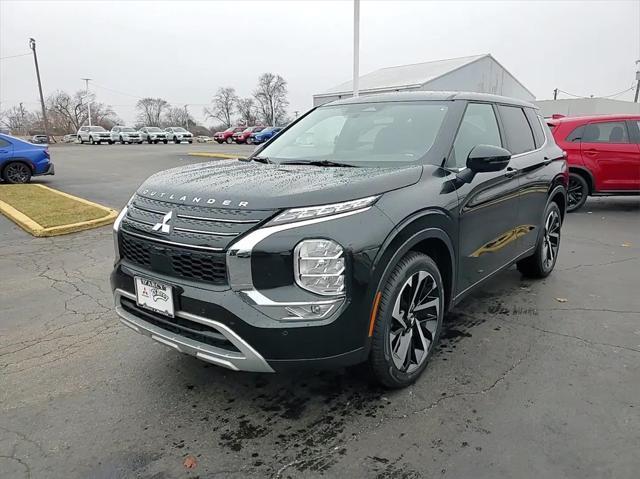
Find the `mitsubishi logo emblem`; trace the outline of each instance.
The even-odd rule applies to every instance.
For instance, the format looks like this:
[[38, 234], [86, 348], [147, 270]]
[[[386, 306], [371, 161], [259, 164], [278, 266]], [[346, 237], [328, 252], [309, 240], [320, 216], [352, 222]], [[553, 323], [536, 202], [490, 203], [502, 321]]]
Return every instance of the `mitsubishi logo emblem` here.
[[169, 223], [171, 220], [173, 215], [173, 211], [169, 211], [168, 213], [163, 216], [162, 222], [158, 223], [153, 226], [153, 231], [158, 231], [163, 234], [170, 234], [171, 230], [171, 226]]

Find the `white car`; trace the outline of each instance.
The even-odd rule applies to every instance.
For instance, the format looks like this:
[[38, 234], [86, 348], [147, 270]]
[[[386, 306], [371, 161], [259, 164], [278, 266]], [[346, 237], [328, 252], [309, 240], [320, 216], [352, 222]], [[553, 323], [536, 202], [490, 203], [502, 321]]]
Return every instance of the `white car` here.
[[130, 143], [134, 143], [138, 144], [142, 143], [141, 134], [135, 129], [131, 127], [123, 126], [114, 126], [111, 130], [110, 136], [111, 142], [118, 142], [122, 144]]
[[100, 144], [103, 142], [111, 143], [111, 138], [110, 134], [107, 130], [100, 126], [82, 126], [77, 133], [77, 138], [80, 143], [88, 142], [92, 144]]
[[193, 141], [193, 134], [181, 127], [169, 127], [164, 130], [167, 135], [167, 139], [174, 141], [175, 144], [180, 143], [183, 141], [187, 141], [191, 144]]
[[139, 130], [142, 142], [147, 141], [149, 144], [154, 143], [156, 144], [161, 141], [166, 145], [168, 141], [166, 132], [157, 127], [144, 127]]

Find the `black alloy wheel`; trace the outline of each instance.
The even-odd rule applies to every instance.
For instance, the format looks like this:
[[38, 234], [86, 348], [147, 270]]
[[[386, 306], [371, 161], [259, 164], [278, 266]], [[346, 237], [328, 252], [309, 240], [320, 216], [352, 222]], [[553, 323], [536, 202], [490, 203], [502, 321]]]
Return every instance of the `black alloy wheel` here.
[[7, 183], [14, 184], [21, 184], [28, 183], [31, 178], [32, 173], [30, 167], [24, 163], [20, 162], [12, 162], [7, 164], [3, 171], [2, 177]]

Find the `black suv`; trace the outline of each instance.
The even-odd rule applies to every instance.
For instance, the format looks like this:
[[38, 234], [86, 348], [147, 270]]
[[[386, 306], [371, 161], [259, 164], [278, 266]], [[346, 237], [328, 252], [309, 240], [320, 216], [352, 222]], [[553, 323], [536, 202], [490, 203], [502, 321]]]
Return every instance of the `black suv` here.
[[519, 100], [477, 93], [413, 92], [353, 98], [318, 107], [296, 121], [245, 160], [219, 161], [176, 168], [153, 175], [136, 192], [115, 222], [116, 262], [111, 278], [118, 314], [125, 325], [177, 350], [234, 370], [269, 372], [309, 366], [324, 367], [343, 366], [368, 361], [377, 380], [390, 387], [402, 387], [414, 381], [424, 369], [440, 334], [444, 314], [475, 286], [513, 263], [525, 276], [544, 277], [552, 271], [558, 254], [568, 178], [566, 162], [535, 106]]

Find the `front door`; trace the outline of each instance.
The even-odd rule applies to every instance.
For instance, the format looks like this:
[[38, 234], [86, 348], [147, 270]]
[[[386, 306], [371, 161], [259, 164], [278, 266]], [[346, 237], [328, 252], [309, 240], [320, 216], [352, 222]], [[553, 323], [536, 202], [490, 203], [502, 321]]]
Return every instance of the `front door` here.
[[636, 170], [638, 166], [638, 150], [636, 145], [631, 142], [627, 125], [625, 121], [592, 121], [585, 128], [581, 143], [581, 152], [584, 163], [590, 167], [594, 173], [597, 191], [615, 191], [634, 190], [638, 189], [640, 180]]
[[[476, 174], [471, 183], [462, 185], [458, 190], [459, 204], [459, 249], [457, 294], [461, 294], [472, 286], [513, 260], [519, 253], [519, 249], [516, 230], [518, 213], [518, 180], [513, 170]], [[466, 159], [472, 148], [479, 144], [504, 146], [500, 133], [494, 108], [491, 104], [481, 103], [469, 103], [467, 107], [447, 163], [450, 168], [463, 169], [466, 165]]]

